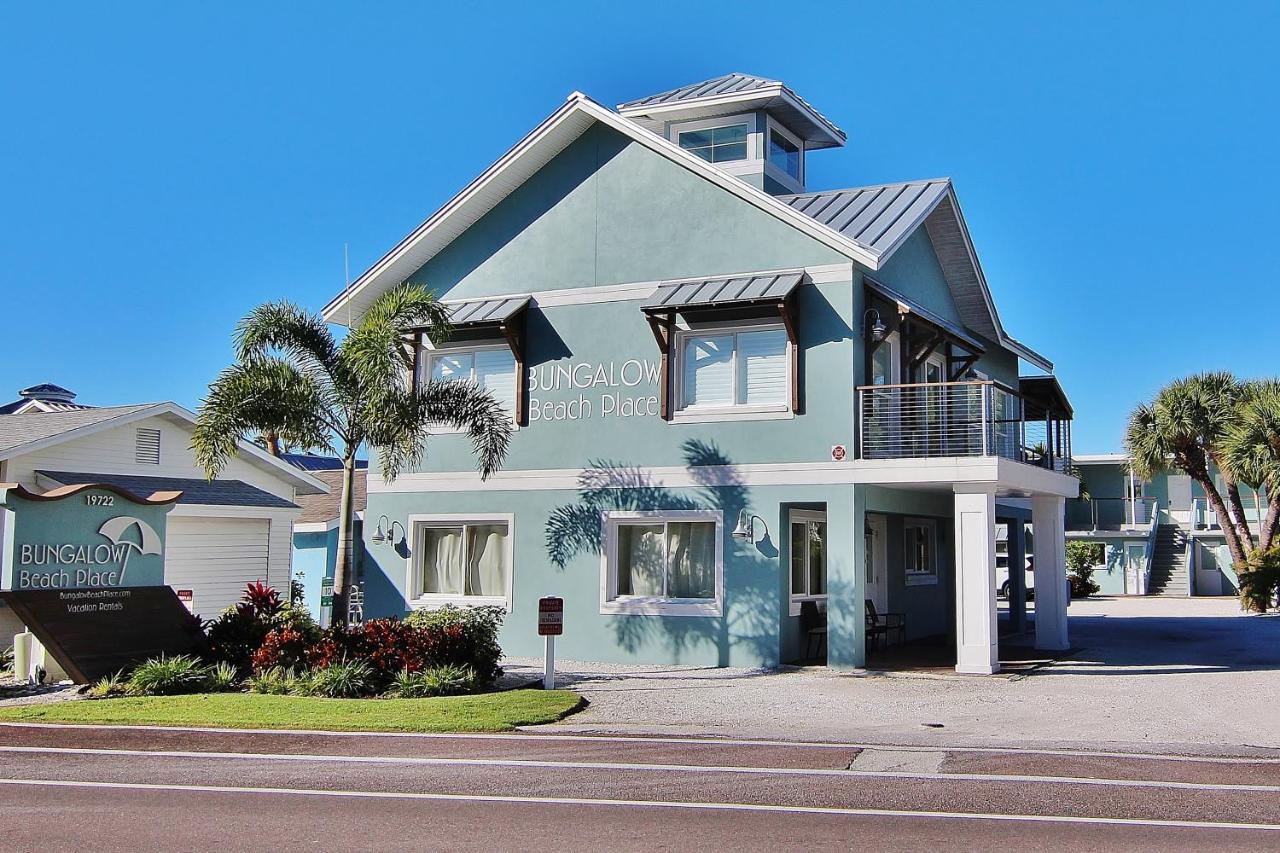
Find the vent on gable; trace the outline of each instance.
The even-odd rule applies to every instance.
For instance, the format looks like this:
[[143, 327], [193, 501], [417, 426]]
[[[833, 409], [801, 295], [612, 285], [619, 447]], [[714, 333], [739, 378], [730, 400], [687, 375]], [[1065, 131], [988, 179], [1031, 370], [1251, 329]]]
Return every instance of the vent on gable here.
[[160, 461], [160, 430], [152, 428], [138, 428], [136, 432], [135, 461], [139, 464], [153, 464], [158, 465]]

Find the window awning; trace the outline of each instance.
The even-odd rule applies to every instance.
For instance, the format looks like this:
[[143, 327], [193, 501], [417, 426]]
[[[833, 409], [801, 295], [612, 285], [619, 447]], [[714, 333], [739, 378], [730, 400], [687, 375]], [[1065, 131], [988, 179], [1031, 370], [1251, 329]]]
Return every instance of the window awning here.
[[502, 297], [442, 303], [450, 309], [450, 321], [454, 327], [467, 327], [483, 325], [500, 325], [508, 322], [530, 303], [530, 298], [527, 294], [518, 296]]
[[742, 307], [757, 304], [776, 304], [786, 301], [806, 276], [803, 270], [788, 270], [764, 273], [749, 273], [736, 276], [663, 282], [641, 309], [645, 314], [681, 312], [691, 310]]
[[869, 290], [885, 299], [896, 304], [900, 313], [915, 315], [919, 319], [947, 334], [976, 354], [984, 353], [986, 348], [982, 341], [959, 325], [940, 316], [893, 289], [869, 277], [865, 277], [865, 283]]

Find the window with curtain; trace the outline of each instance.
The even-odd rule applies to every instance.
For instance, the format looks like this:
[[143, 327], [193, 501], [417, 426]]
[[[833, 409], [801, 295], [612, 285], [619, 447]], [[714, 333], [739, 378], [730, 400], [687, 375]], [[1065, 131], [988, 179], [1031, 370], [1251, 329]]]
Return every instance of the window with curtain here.
[[936, 557], [936, 523], [930, 519], [907, 518], [904, 522], [905, 545], [904, 552], [904, 566], [908, 583], [937, 579]]
[[503, 407], [514, 413], [517, 388], [515, 357], [507, 346], [497, 346], [461, 350], [425, 351], [425, 358], [419, 360], [424, 378], [443, 381], [469, 381], [490, 392]]
[[705, 605], [717, 599], [719, 561], [718, 552], [720, 523], [704, 515], [698, 518], [672, 517], [643, 517], [612, 520], [610, 526], [612, 564], [609, 568], [609, 587], [606, 598], [611, 601], [632, 599]]
[[678, 371], [681, 381], [680, 410], [715, 409], [785, 410], [790, 404], [790, 379], [787, 331], [780, 327], [751, 327], [739, 331], [691, 332], [684, 334], [677, 355], [681, 362]]
[[506, 599], [510, 576], [509, 529], [506, 523], [483, 522], [465, 523], [419, 525], [417, 565], [419, 598], [435, 597], [493, 599]]

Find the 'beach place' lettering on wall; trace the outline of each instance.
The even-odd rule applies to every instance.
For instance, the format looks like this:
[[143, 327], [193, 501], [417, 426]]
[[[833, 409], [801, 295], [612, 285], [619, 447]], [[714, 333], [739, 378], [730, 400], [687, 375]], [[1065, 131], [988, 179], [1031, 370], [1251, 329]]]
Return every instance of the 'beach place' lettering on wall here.
[[81, 587], [111, 587], [124, 585], [130, 553], [162, 555], [163, 547], [160, 537], [148, 523], [133, 516], [119, 516], [106, 520], [97, 532], [108, 541], [96, 544], [71, 544], [22, 543], [18, 546], [17, 589], [41, 589]]
[[[591, 418], [618, 418], [656, 416], [660, 414], [659, 397], [648, 389], [657, 387], [660, 374], [659, 364], [656, 360], [629, 359], [624, 361], [594, 362], [573, 362], [537, 366], [529, 369], [530, 404], [529, 409], [529, 422], [572, 420]], [[564, 399], [550, 400], [538, 397], [539, 394], [569, 395]]]

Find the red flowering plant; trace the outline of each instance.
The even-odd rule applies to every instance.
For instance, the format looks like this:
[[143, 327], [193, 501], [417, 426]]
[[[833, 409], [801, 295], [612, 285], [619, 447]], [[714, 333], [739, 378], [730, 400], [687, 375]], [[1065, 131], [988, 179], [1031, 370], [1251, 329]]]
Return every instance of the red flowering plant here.
[[247, 584], [240, 601], [206, 624], [205, 629], [215, 660], [228, 662], [234, 666], [242, 676], [247, 675], [255, 664], [254, 656], [275, 629], [289, 629], [302, 636], [291, 641], [305, 648], [315, 642], [320, 632], [306, 609], [284, 604], [276, 590], [260, 581]]

